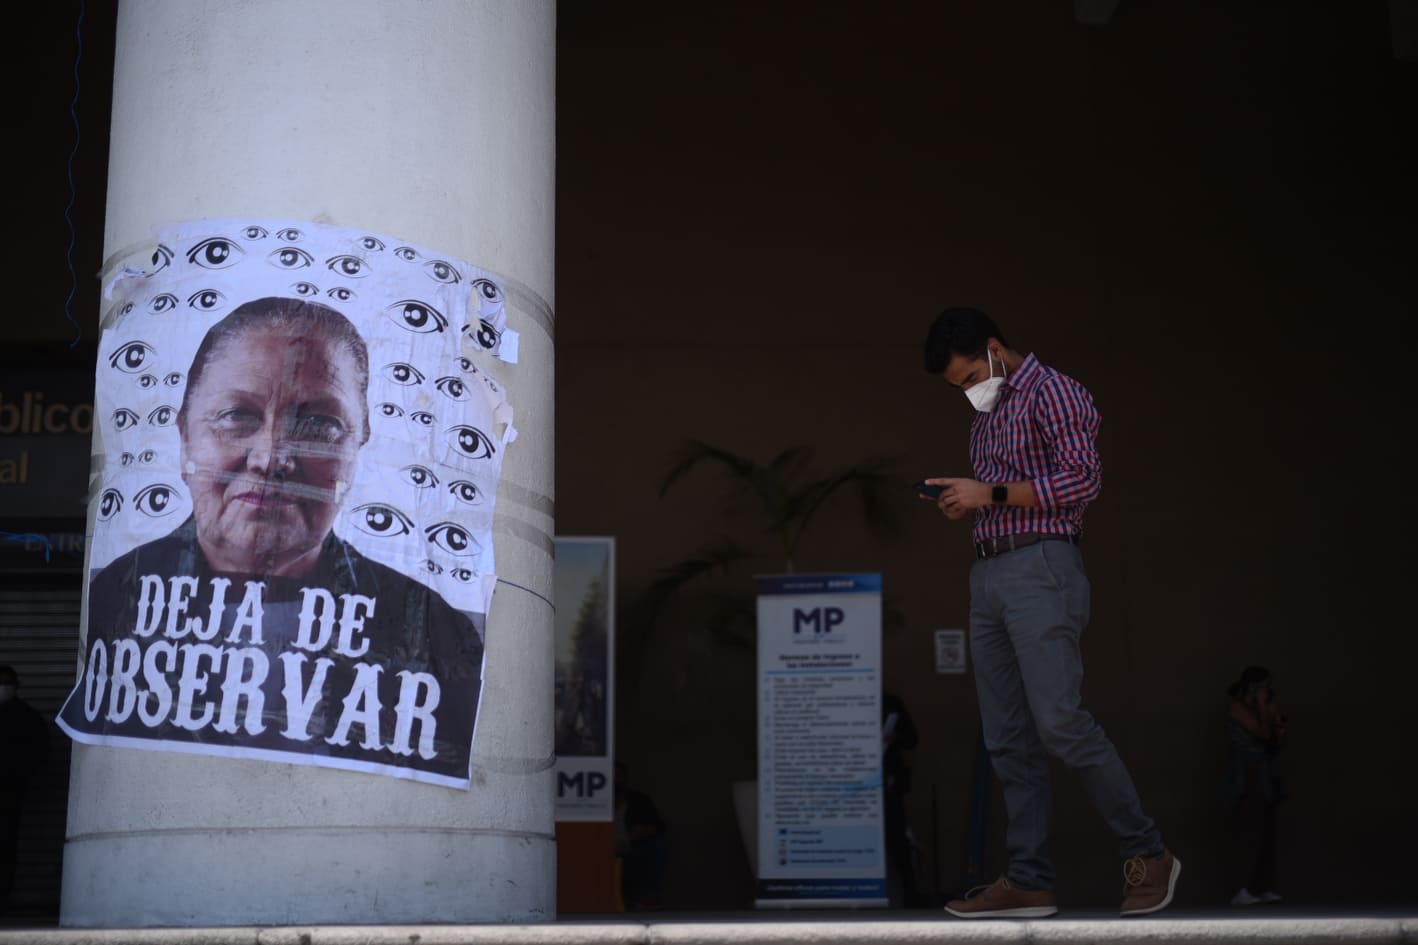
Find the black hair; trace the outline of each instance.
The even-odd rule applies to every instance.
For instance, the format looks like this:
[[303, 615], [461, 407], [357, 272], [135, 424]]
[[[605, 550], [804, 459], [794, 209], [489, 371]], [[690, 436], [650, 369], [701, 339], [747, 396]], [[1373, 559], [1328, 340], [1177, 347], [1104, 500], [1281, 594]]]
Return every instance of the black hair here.
[[1268, 681], [1271, 677], [1271, 673], [1267, 668], [1257, 665], [1253, 665], [1245, 668], [1238, 679], [1227, 689], [1230, 695], [1237, 698], [1242, 698], [1260, 684]]
[[999, 328], [988, 315], [976, 309], [963, 307], [949, 307], [940, 313], [930, 327], [924, 346], [924, 365], [927, 372], [933, 375], [940, 375], [945, 371], [953, 356], [958, 355], [972, 358], [984, 356], [991, 337], [1008, 349], [1008, 343]]
[[278, 329], [298, 336], [321, 335], [347, 351], [355, 363], [359, 402], [364, 411], [361, 441], [369, 438], [367, 395], [369, 374], [367, 346], [355, 328], [340, 312], [318, 303], [293, 298], [265, 297], [243, 303], [209, 329], [199, 346], [191, 364], [178, 416], [179, 425], [184, 427], [190, 398], [211, 359], [226, 343], [253, 329]]

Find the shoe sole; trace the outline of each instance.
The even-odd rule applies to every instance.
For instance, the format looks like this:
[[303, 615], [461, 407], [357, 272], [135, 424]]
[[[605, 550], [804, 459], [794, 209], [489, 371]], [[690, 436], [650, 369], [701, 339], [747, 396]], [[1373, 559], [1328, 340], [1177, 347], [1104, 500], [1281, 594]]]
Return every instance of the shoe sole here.
[[1057, 906], [1022, 907], [983, 911], [958, 911], [946, 906], [945, 911], [954, 916], [965, 919], [986, 918], [1041, 918], [1055, 915], [1058, 911]]
[[1137, 909], [1120, 912], [1120, 916], [1137, 916], [1151, 914], [1166, 908], [1172, 901], [1176, 883], [1182, 868], [1181, 860], [1174, 857], [1172, 869], [1169, 878], [1167, 892], [1162, 901], [1155, 905], [1142, 909]]

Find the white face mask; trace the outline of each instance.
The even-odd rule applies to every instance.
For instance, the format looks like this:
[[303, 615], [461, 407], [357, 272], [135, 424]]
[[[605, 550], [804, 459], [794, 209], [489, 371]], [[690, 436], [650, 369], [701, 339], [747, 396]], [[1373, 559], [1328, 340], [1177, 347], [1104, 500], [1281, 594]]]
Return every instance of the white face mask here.
[[993, 408], [997, 401], [1000, 387], [1004, 382], [1004, 364], [1001, 360], [1002, 375], [998, 377], [993, 375], [993, 359], [987, 347], [987, 358], [989, 362], [990, 377], [986, 380], [976, 383], [963, 392], [977, 412], [990, 412]]
[[17, 689], [15, 685], [0, 685], [0, 704], [7, 703], [16, 697]]

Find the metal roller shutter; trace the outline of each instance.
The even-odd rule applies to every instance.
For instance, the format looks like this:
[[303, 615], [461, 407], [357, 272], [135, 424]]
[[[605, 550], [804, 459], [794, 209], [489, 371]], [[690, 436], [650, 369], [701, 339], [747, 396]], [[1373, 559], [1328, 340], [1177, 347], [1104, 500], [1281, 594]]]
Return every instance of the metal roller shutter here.
[[0, 573], [0, 664], [12, 665], [20, 679], [19, 695], [49, 721], [50, 753], [45, 765], [31, 776], [22, 811], [15, 880], [5, 924], [57, 920], [68, 794], [70, 741], [52, 721], [74, 683], [78, 648], [81, 597], [78, 576], [51, 576], [48, 581], [31, 574]]

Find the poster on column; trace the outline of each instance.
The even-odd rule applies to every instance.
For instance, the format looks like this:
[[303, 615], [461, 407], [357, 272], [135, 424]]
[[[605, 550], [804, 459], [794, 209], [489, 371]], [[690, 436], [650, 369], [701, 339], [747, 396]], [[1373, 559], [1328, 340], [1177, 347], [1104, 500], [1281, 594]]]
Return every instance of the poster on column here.
[[555, 537], [555, 569], [554, 587], [556, 651], [555, 656], [554, 742], [556, 758], [556, 820], [561, 821], [609, 821], [613, 820], [614, 590], [614, 537]]
[[759, 797], [757, 907], [886, 906], [887, 896], [881, 787], [882, 728], [880, 690], [881, 578], [879, 574], [818, 574], [758, 577], [758, 685], [757, 692]]
[[514, 437], [512, 409], [493, 363], [516, 361], [517, 336], [507, 325], [502, 281], [457, 258], [386, 235], [297, 221], [222, 219], [175, 224], [107, 273], [96, 373], [86, 617], [80, 675], [57, 720], [80, 743], [304, 764], [381, 774], [467, 789], [481, 692], [486, 618], [496, 579], [491, 523], [503, 456]]

